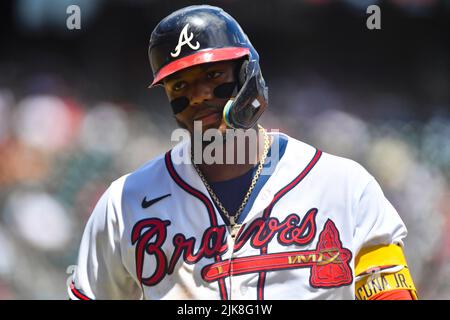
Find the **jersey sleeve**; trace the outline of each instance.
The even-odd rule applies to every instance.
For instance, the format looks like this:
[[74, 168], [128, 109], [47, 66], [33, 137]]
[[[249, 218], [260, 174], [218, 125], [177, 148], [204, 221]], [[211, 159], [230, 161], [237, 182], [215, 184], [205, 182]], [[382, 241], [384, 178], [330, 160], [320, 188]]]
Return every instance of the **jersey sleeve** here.
[[355, 251], [359, 252], [361, 249], [378, 245], [383, 245], [398, 244], [403, 247], [403, 240], [407, 234], [407, 230], [405, 225], [396, 210], [384, 195], [377, 181], [371, 175], [362, 192], [357, 197], [354, 210], [356, 216], [355, 221], [354, 237], [355, 243]]
[[120, 210], [111, 198], [111, 186], [101, 197], [88, 221], [83, 234], [78, 257], [77, 265], [72, 275], [72, 280], [68, 289], [69, 298], [74, 300], [109, 299], [139, 299], [142, 295], [140, 288], [123, 265], [121, 256], [120, 243], [120, 232], [117, 212]]
[[384, 195], [379, 185], [371, 175], [356, 204], [356, 225], [354, 237], [356, 246], [355, 269], [355, 298], [364, 300], [369, 299], [383, 292], [391, 292], [397, 290], [408, 290], [413, 298], [417, 299], [416, 290], [403, 251], [403, 240], [407, 234], [406, 227], [396, 210]]

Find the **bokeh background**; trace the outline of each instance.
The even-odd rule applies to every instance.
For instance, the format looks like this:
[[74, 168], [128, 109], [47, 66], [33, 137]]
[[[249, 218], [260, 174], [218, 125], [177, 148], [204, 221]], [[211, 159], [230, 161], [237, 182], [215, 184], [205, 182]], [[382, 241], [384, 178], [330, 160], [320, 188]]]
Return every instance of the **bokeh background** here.
[[[157, 22], [174, 10], [197, 2], [158, 0], [13, 0], [1, 0], [0, 5], [0, 299], [66, 299], [66, 268], [76, 263], [77, 251], [84, 226], [98, 198], [114, 179], [137, 168], [150, 159], [171, 147], [170, 135], [176, 125], [162, 89], [146, 89], [152, 78], [147, 56], [147, 47], [150, 34]], [[379, 181], [387, 197], [398, 210], [410, 232], [405, 244], [410, 268], [422, 299], [450, 299], [450, 1], [430, 0], [297, 0], [243, 1], [223, 0], [208, 2], [222, 7], [238, 20], [260, 53], [262, 69], [270, 88], [270, 107], [261, 119], [264, 127], [278, 129], [325, 151], [356, 160], [365, 166]], [[366, 7], [375, 3], [381, 7], [381, 30], [368, 30]], [[81, 30], [67, 30], [67, 6], [77, 4], [81, 10]]]

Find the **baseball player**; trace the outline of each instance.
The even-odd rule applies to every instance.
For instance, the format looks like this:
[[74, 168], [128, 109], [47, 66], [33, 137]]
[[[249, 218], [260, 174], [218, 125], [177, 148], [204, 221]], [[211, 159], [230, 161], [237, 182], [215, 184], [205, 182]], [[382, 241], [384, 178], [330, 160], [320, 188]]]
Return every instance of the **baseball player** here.
[[[164, 18], [155, 28], [150, 38], [149, 57], [154, 76], [152, 86], [161, 85], [165, 89], [178, 125], [188, 131], [192, 139], [181, 142], [171, 150], [152, 160], [137, 170], [114, 181], [100, 199], [86, 226], [79, 251], [78, 264], [68, 291], [71, 299], [321, 299], [418, 299], [403, 251], [403, 243], [407, 230], [397, 212], [385, 197], [376, 180], [358, 163], [326, 153], [282, 133], [270, 133], [258, 124], [258, 119], [268, 105], [268, 91], [260, 69], [258, 54], [237, 22], [220, 8], [203, 5], [183, 8]], [[209, 144], [199, 143], [193, 138], [197, 130], [205, 133], [209, 128], [223, 134], [230, 130], [255, 133], [257, 144], [254, 155], [241, 163], [193, 161], [197, 150], [205, 151]], [[225, 152], [249, 150], [252, 146], [226, 148], [235, 138], [225, 138], [219, 141]]]

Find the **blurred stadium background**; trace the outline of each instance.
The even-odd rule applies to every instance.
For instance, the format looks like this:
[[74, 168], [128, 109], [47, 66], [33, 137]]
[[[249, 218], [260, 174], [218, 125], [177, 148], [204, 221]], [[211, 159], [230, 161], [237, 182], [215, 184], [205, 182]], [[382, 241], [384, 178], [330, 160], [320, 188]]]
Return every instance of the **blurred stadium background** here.
[[[110, 182], [171, 147], [170, 134], [176, 125], [162, 89], [146, 89], [152, 78], [147, 56], [147, 45], [151, 31], [159, 20], [174, 10], [197, 2], [158, 0], [107, 1], [93, 0], [1, 0], [0, 8], [0, 299], [66, 299], [66, 269], [75, 263], [81, 235], [94, 204]], [[351, 0], [245, 1], [221, 0], [208, 3], [221, 6], [239, 21], [260, 53], [263, 72], [270, 88], [270, 107], [262, 119], [262, 124], [285, 132], [325, 151], [353, 159], [363, 164], [378, 180], [388, 198], [398, 210], [410, 231], [405, 245], [410, 268], [422, 299], [450, 299], [450, 1], [428, 0]], [[366, 7], [377, 3], [381, 9], [381, 30], [369, 31], [366, 27]], [[71, 3], [81, 7], [81, 30], [68, 30], [66, 9]]]

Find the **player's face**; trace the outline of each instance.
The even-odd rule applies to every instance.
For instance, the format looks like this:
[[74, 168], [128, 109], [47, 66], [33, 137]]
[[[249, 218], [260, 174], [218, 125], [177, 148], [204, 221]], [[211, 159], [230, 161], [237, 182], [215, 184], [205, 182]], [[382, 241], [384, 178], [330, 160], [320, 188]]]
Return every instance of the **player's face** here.
[[196, 66], [180, 71], [169, 77], [164, 80], [164, 85], [167, 95], [172, 106], [177, 123], [182, 127], [187, 129], [192, 134], [194, 131], [194, 121], [201, 121], [202, 127], [202, 132], [210, 128], [216, 128], [223, 132], [227, 129], [222, 115], [224, 106], [231, 96], [236, 83], [235, 71], [236, 65], [236, 61], [225, 61], [223, 62], [209, 63]]

